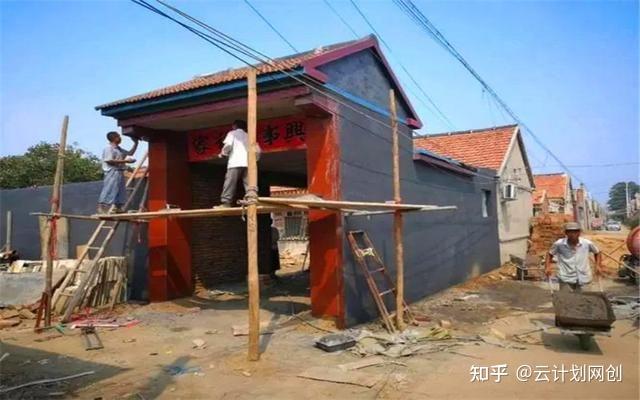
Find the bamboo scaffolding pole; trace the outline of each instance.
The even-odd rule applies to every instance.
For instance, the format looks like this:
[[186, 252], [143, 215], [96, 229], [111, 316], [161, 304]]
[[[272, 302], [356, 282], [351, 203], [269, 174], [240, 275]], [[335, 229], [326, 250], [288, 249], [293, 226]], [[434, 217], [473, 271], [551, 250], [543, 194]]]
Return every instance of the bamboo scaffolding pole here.
[[430, 205], [408, 204], [401, 204], [377, 202], [333, 201], [335, 200], [314, 200], [291, 198], [258, 197], [258, 202], [263, 204], [286, 205], [305, 205], [311, 208], [320, 208], [355, 211], [356, 210], [381, 210], [420, 211], [451, 209], [456, 206], [442, 206]]
[[256, 72], [251, 68], [247, 76], [248, 86], [248, 114], [247, 118], [248, 128], [248, 192], [246, 196], [248, 204], [247, 219], [248, 279], [249, 303], [249, 322], [248, 355], [249, 361], [256, 361], [260, 359], [259, 344], [259, 331], [260, 327], [259, 304], [258, 250], [257, 217], [257, 204], [258, 184], [256, 150], [257, 106]]
[[[403, 331], [405, 326], [404, 317], [404, 257], [403, 240], [402, 236], [403, 232], [403, 216], [401, 212], [397, 210], [394, 214], [394, 234], [396, 266], [396, 325], [399, 331]], [[389, 95], [391, 117], [393, 172], [393, 184], [394, 200], [395, 204], [401, 204], [400, 177], [399, 152], [399, 144], [397, 114], [396, 101], [394, 90], [390, 88]]]
[[[61, 186], [64, 170], [64, 161], [69, 117], [65, 115], [62, 125], [54, 181], [52, 189], [51, 204], [51, 214], [59, 213], [61, 206]], [[49, 219], [47, 237], [46, 277], [45, 286], [45, 297], [44, 306], [45, 316], [44, 327], [47, 328], [51, 326], [51, 313], [52, 287], [53, 265], [53, 237], [56, 233], [54, 227], [55, 226], [54, 219]]]
[[6, 225], [5, 246], [5, 250], [10, 252], [12, 244], [11, 242], [12, 236], [12, 212], [13, 211], [9, 210], [6, 213]]

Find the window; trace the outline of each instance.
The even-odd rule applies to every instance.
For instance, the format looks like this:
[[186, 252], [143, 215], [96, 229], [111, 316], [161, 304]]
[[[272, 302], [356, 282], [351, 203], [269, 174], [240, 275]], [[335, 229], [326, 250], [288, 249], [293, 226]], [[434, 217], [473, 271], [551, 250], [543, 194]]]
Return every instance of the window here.
[[490, 201], [491, 191], [487, 190], [482, 190], [482, 216], [485, 218], [489, 217], [489, 209]]

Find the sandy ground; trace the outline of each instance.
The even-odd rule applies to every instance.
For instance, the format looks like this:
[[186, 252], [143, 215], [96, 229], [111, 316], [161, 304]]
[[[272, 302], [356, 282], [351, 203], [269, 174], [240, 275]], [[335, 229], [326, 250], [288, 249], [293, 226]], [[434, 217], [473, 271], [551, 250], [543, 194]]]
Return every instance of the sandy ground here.
[[[535, 332], [516, 342], [513, 335], [536, 329], [536, 323], [554, 325], [548, 285], [538, 282], [512, 280], [510, 269], [503, 269], [433, 296], [411, 306], [415, 313], [430, 318], [429, 326], [444, 320], [450, 322], [453, 335], [468, 337], [479, 334], [504, 337], [510, 349], [483, 342], [460, 342], [450, 350], [394, 359], [402, 364], [388, 364], [360, 369], [361, 374], [380, 375], [380, 381], [371, 388], [298, 378], [298, 374], [312, 366], [332, 366], [360, 359], [349, 352], [326, 353], [313, 347], [314, 341], [333, 328], [331, 323], [311, 318], [308, 314], [309, 304], [306, 273], [294, 273], [292, 266], [283, 272], [283, 282], [263, 291], [261, 320], [269, 321], [276, 333], [262, 336], [262, 358], [260, 362], [246, 362], [246, 337], [232, 335], [230, 326], [247, 323], [246, 302], [241, 285], [221, 287], [237, 294], [211, 297], [205, 293], [178, 301], [141, 306], [125, 305], [117, 310], [120, 317], [137, 318], [142, 322], [134, 327], [98, 330], [105, 349], [86, 352], [78, 330], [65, 329], [65, 336], [52, 331], [36, 335], [25, 325], [0, 331], [1, 354], [11, 353], [1, 364], [0, 389], [39, 379], [64, 376], [86, 371], [96, 371], [93, 375], [72, 380], [13, 391], [4, 396], [10, 399], [54, 398], [104, 399], [426, 399], [506, 399], [521, 398], [586, 399], [639, 399], [638, 360], [639, 331], [630, 319], [616, 321], [610, 337], [596, 336], [590, 351], [580, 350], [577, 337], [553, 331]], [[603, 282], [606, 292], [616, 295], [637, 295], [637, 288], [628, 282], [608, 279]], [[502, 363], [507, 374], [495, 383], [495, 374], [480, 382], [472, 382], [471, 370], [495, 372]], [[574, 382], [581, 368], [592, 369], [592, 381]], [[533, 375], [525, 382], [518, 380], [517, 372], [527, 371], [530, 366]], [[194, 348], [193, 339], [205, 340], [207, 348]], [[188, 369], [184, 374], [172, 375], [170, 367]], [[295, 313], [317, 327], [304, 323], [291, 313]], [[380, 329], [376, 322], [366, 329]], [[607, 378], [619, 378], [618, 382], [607, 382]], [[601, 365], [603, 370], [601, 383], [598, 372]]]

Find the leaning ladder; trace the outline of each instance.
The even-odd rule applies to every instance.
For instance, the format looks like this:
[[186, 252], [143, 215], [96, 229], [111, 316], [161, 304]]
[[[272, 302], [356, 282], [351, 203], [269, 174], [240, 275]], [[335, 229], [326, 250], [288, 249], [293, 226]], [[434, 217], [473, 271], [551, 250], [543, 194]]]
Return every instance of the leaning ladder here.
[[[385, 303], [385, 299], [389, 296], [393, 296], [393, 304], [395, 304], [395, 299], [396, 289], [392, 280], [389, 275], [388, 271], [376, 251], [366, 232], [358, 230], [348, 232], [348, 241], [358, 264], [363, 272], [370, 291], [373, 297], [383, 321], [388, 331], [392, 333], [398, 332], [394, 320], [396, 315], [395, 311], [390, 313]], [[404, 312], [403, 314], [409, 323], [414, 323], [415, 319], [406, 302], [403, 299]], [[383, 286], [382, 291], [375, 278], [378, 274], [383, 278], [378, 280]]]
[[[61, 285], [55, 293], [52, 300], [51, 309], [55, 310], [58, 302], [64, 297], [69, 298], [68, 302], [63, 307], [63, 314], [62, 321], [67, 322], [70, 318], [73, 311], [80, 304], [84, 298], [88, 287], [93, 281], [98, 273], [98, 264], [115, 233], [120, 221], [114, 221], [102, 220], [94, 231], [80, 255], [75, 261], [71, 269], [67, 274]], [[131, 187], [138, 172], [147, 158], [146, 153], [139, 162], [134, 171], [126, 182], [127, 194], [128, 196], [122, 211], [126, 211], [131, 204], [143, 182], [147, 176], [148, 172]], [[73, 291], [68, 290], [76, 278], [77, 274], [81, 274], [80, 282]], [[85, 268], [81, 268], [84, 260], [88, 260], [88, 264]], [[113, 205], [108, 212], [110, 215], [115, 210]]]

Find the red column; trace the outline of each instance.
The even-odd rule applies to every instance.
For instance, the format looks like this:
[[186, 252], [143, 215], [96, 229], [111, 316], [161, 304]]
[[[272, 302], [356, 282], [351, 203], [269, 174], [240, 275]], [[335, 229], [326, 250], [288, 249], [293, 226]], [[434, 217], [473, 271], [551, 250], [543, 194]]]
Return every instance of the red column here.
[[[312, 314], [317, 317], [329, 317], [334, 318], [339, 329], [344, 326], [344, 301], [342, 259], [342, 223], [338, 214], [319, 211], [309, 211], [309, 220], [311, 300]], [[309, 192], [320, 196], [328, 200], [340, 200], [339, 148], [338, 143], [338, 133], [333, 118], [313, 118], [308, 121], [306, 138], [307, 148], [307, 167]]]
[[[189, 236], [190, 230], [190, 219], [154, 219], [149, 222], [149, 301], [162, 301], [191, 295], [193, 290], [191, 271], [191, 257]], [[156, 133], [151, 137], [149, 145], [149, 198], [148, 202], [150, 211], [163, 209], [168, 204], [185, 209], [191, 208], [191, 192], [189, 167], [187, 159], [187, 147], [186, 136], [177, 132]]]

